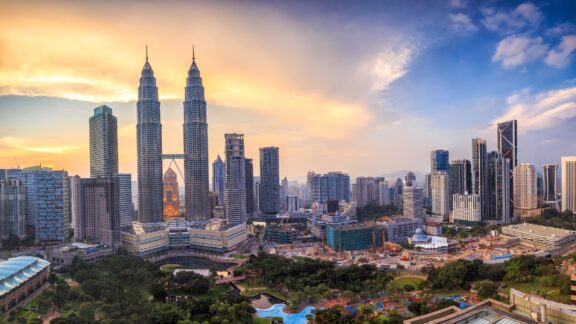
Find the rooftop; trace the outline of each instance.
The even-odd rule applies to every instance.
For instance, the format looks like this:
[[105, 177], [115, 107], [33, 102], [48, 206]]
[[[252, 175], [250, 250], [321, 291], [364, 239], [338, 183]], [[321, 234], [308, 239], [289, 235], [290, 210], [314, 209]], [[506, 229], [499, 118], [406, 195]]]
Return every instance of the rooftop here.
[[559, 238], [574, 234], [576, 232], [572, 231], [558, 228], [539, 225], [527, 223], [521, 223], [523, 224], [518, 224], [506, 226], [501, 229], [508, 229], [513, 230], [540, 236], [545, 237]]
[[24, 282], [50, 265], [48, 261], [40, 258], [29, 256], [18, 256], [20, 257], [11, 258], [6, 261], [0, 262], [0, 296], [3, 295]]

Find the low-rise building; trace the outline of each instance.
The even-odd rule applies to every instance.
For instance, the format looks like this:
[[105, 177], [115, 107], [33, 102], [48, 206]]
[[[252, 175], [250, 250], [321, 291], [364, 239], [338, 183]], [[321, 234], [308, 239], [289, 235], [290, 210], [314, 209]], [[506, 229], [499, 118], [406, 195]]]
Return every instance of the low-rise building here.
[[283, 244], [292, 243], [298, 239], [299, 233], [294, 227], [286, 225], [270, 225], [265, 228], [264, 240], [275, 243], [279, 244]]
[[576, 241], [576, 232], [568, 230], [545, 226], [526, 223], [518, 224], [502, 227], [502, 233], [507, 236], [516, 237], [534, 244], [547, 248], [557, 248], [566, 246]]
[[114, 254], [116, 250], [103, 244], [70, 243], [64, 246], [49, 250], [47, 254], [47, 259], [54, 265], [70, 265], [76, 256], [86, 263], [95, 263], [106, 257]]
[[369, 249], [383, 246], [384, 236], [383, 227], [379, 226], [374, 223], [364, 223], [360, 224], [334, 225], [330, 224], [326, 226], [326, 242], [329, 247], [336, 251], [349, 251]]
[[437, 236], [431, 236], [425, 235], [422, 229], [418, 228], [413, 236], [409, 240], [410, 243], [418, 252], [427, 254], [446, 253], [448, 252], [448, 242], [446, 238]]
[[29, 256], [19, 256], [0, 263], [0, 312], [7, 313], [12, 309], [32, 295], [48, 281], [50, 262], [40, 258]]
[[416, 218], [396, 217], [377, 223], [382, 226], [383, 226], [386, 234], [386, 241], [399, 242], [407, 239], [414, 235], [417, 229], [422, 227], [422, 222], [423, 222], [421, 218]]
[[218, 220], [212, 220], [208, 222], [190, 225], [189, 229], [190, 235], [190, 248], [205, 250], [222, 253], [227, 252], [232, 250], [247, 240], [247, 235], [246, 226], [244, 223], [238, 224], [231, 224]]
[[510, 291], [510, 305], [514, 307], [516, 313], [524, 314], [527, 317], [531, 317], [541, 323], [568, 324], [576, 323], [576, 305], [565, 304], [545, 299], [542, 297], [536, 295], [524, 293], [512, 288]]
[[122, 241], [122, 245], [129, 253], [140, 256], [147, 256], [163, 252], [169, 249], [169, 235], [162, 223], [147, 223], [133, 222], [132, 226], [122, 228], [121, 237]]

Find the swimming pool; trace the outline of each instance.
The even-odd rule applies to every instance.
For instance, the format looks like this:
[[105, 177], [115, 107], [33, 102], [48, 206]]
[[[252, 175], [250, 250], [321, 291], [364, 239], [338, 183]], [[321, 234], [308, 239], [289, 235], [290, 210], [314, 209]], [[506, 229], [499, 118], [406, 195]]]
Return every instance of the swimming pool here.
[[306, 324], [307, 322], [306, 316], [312, 312], [315, 308], [312, 306], [308, 306], [298, 313], [292, 314], [284, 313], [283, 308], [287, 305], [283, 304], [273, 304], [270, 308], [264, 309], [255, 308], [257, 316], [262, 318], [269, 317], [281, 317], [285, 324]]

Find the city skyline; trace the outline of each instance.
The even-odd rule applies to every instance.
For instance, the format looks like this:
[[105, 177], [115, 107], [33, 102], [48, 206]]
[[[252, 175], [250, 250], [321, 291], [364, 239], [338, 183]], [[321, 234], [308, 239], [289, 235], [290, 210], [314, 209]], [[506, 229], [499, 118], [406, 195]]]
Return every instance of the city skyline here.
[[[192, 56], [192, 45], [196, 44], [196, 56], [201, 59], [208, 108], [209, 162], [222, 152], [223, 134], [233, 131], [246, 135], [246, 157], [257, 158], [259, 147], [281, 146], [280, 176], [304, 181], [308, 170], [324, 173], [337, 170], [348, 173], [351, 177], [380, 175], [399, 170], [428, 171], [430, 151], [439, 148], [449, 150], [451, 159], [471, 159], [469, 138], [486, 138], [488, 152], [497, 149], [495, 124], [507, 120], [518, 119], [519, 161], [536, 165], [560, 163], [560, 156], [573, 155], [576, 145], [573, 141], [576, 103], [573, 50], [576, 37], [573, 4], [517, 2], [478, 4], [437, 1], [381, 4], [375, 1], [359, 8], [339, 1], [331, 5], [271, 2], [265, 5], [254, 2], [221, 6], [206, 3], [184, 4], [163, 8], [147, 3], [137, 7], [132, 3], [50, 4], [34, 3], [35, 9], [52, 10], [48, 17], [29, 10], [29, 4], [3, 3], [0, 24], [3, 43], [0, 89], [0, 167], [46, 165], [85, 177], [89, 175], [88, 131], [84, 122], [98, 105], [110, 105], [118, 119], [119, 170], [136, 175], [136, 89], [146, 43], [149, 47], [159, 90], [163, 131], [163, 153], [183, 153], [182, 114], [186, 70]], [[174, 45], [165, 34], [184, 29], [191, 31]], [[259, 25], [246, 18], [255, 12], [271, 30], [263, 33]], [[166, 26], [161, 32], [145, 25], [153, 15]], [[116, 24], [125, 17], [121, 9], [133, 9], [138, 15]], [[142, 28], [144, 36], [125, 37], [131, 30]], [[62, 39], [71, 39], [83, 46], [64, 46]], [[423, 19], [404, 19], [408, 12]], [[89, 15], [92, 11], [104, 13], [96, 19]], [[234, 31], [234, 39], [221, 37]], [[65, 28], [71, 24], [81, 28]], [[26, 13], [26, 22], [19, 22]]]

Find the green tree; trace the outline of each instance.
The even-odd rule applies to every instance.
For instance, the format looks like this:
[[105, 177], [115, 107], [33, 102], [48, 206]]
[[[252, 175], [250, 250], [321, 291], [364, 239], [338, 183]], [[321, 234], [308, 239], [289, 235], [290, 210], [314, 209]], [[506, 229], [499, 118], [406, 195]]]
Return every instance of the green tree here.
[[485, 280], [487, 281], [483, 281], [476, 283], [475, 288], [478, 292], [478, 296], [482, 299], [486, 299], [495, 297], [497, 294], [499, 285], [495, 282], [489, 281]]

